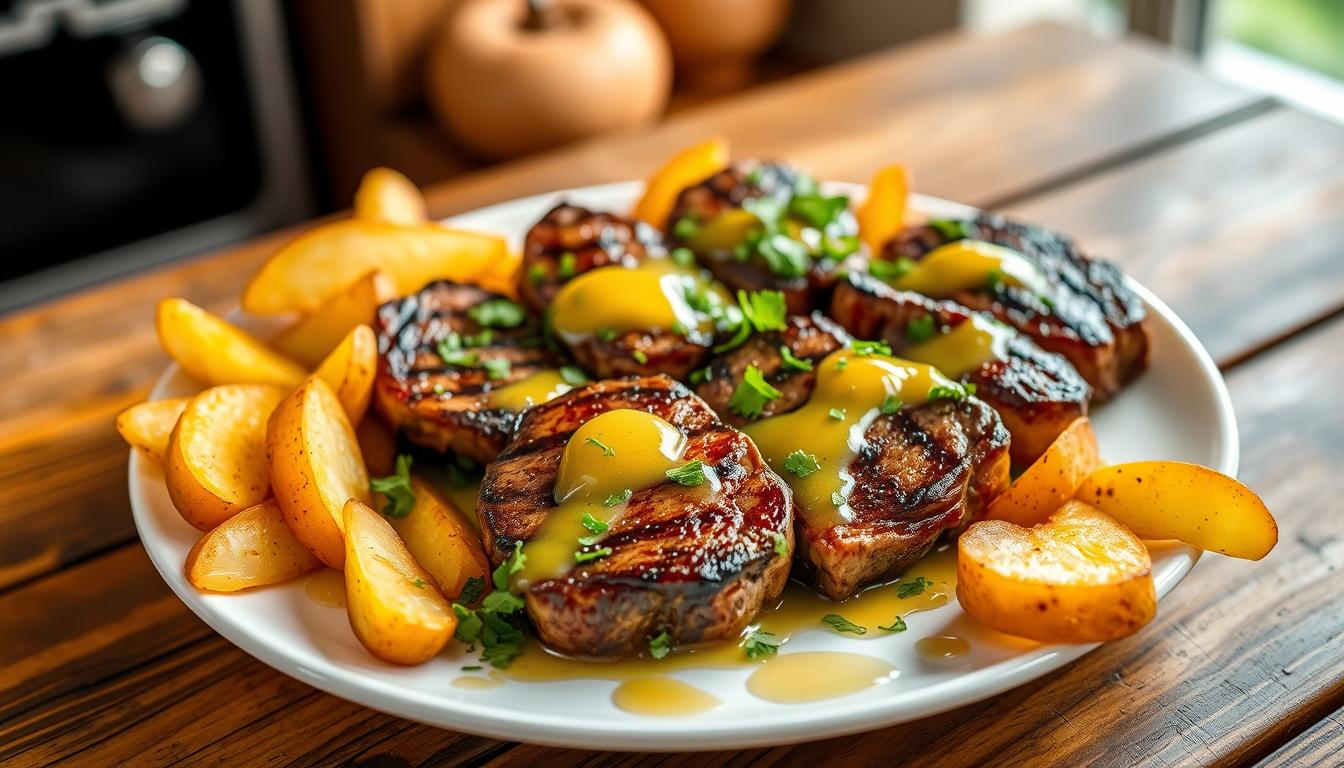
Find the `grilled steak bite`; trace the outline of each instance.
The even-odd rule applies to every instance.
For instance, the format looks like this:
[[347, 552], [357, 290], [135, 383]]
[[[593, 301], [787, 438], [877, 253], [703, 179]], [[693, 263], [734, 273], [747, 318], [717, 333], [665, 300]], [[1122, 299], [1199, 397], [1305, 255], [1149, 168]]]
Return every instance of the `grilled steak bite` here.
[[755, 365], [766, 381], [782, 394], [764, 403], [761, 416], [766, 417], [789, 412], [803, 405], [811, 395], [815, 380], [814, 366], [832, 352], [849, 343], [849, 335], [834, 322], [820, 313], [805, 316], [792, 316], [787, 318], [784, 330], [753, 333], [741, 346], [716, 356], [707, 367], [693, 374], [698, 383], [695, 391], [728, 423], [740, 426], [750, 420], [732, 409], [733, 395], [741, 384], [748, 368]]
[[[1049, 230], [986, 214], [975, 219], [939, 221], [905, 230], [883, 249], [882, 261], [873, 263], [874, 273], [890, 276], [894, 286], [953, 300], [974, 310], [986, 311], [1034, 339], [1044, 349], [1064, 355], [1093, 388], [1096, 399], [1108, 399], [1146, 368], [1149, 342], [1145, 325], [1146, 311], [1140, 298], [1124, 284], [1123, 274], [1112, 263], [1083, 255], [1069, 238]], [[1014, 275], [1011, 268], [970, 285], [947, 283], [947, 291], [931, 291], [917, 286], [921, 263], [937, 256], [942, 246], [959, 241], [974, 247], [986, 243], [1007, 248], [1016, 254], [1009, 263], [1020, 263], [1029, 274]]]
[[526, 412], [512, 441], [485, 471], [477, 511], [491, 560], [502, 563], [521, 541], [525, 565], [513, 582], [523, 593], [527, 611], [541, 639], [556, 650], [588, 656], [634, 656], [648, 651], [650, 640], [665, 632], [671, 645], [735, 638], [761, 608], [778, 597], [789, 575], [792, 542], [792, 502], [788, 486], [768, 468], [750, 439], [718, 421], [712, 410], [681, 383], [660, 376], [589, 384]]
[[950, 301], [937, 301], [912, 292], [896, 290], [870, 275], [855, 272], [835, 290], [831, 315], [854, 336], [886, 341], [895, 355], [933, 365], [950, 376], [975, 386], [975, 395], [995, 408], [1012, 437], [1010, 458], [1021, 465], [1034, 461], [1075, 418], [1087, 415], [1091, 389], [1065, 357], [1040, 349], [1031, 339], [1002, 324]]
[[375, 323], [381, 357], [373, 390], [376, 410], [389, 425], [405, 434], [411, 441], [442, 452], [450, 450], [478, 462], [490, 462], [512, 435], [519, 413], [529, 400], [542, 400], [567, 388], [555, 368], [561, 361], [541, 344], [537, 322], [510, 300], [474, 286], [438, 280], [413, 295], [380, 306]]
[[810, 176], [788, 166], [769, 163], [734, 165], [679, 193], [666, 227], [675, 245], [689, 247], [719, 280], [734, 290], [780, 290], [786, 295], [790, 314], [804, 314], [824, 303], [825, 296], [834, 283], [843, 261], [858, 249], [857, 224], [844, 196], [823, 196]]
[[745, 428], [769, 463], [792, 486], [795, 501], [800, 569], [823, 595], [836, 600], [848, 598], [866, 586], [892, 580], [925, 554], [945, 532], [956, 530], [972, 520], [1008, 483], [1008, 435], [994, 409], [933, 369], [874, 352], [869, 346], [835, 351], [818, 363], [816, 387], [807, 405], [786, 414], [756, 421]]
[[634, 267], [648, 257], [658, 258], [666, 254], [661, 233], [647, 224], [610, 213], [594, 211], [562, 202], [546, 214], [526, 235], [519, 281], [519, 294], [524, 304], [538, 314], [543, 314], [561, 286], [570, 279], [595, 268], [612, 265]]

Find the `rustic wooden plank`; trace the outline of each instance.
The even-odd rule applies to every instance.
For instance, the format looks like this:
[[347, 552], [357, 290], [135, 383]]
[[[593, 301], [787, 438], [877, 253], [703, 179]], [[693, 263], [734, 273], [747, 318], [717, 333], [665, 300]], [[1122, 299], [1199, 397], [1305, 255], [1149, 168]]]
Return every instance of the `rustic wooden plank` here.
[[[1332, 512], [1343, 491], [1344, 408], [1316, 396], [1343, 375], [1344, 319], [1323, 326], [1237, 368], [1228, 378], [1243, 432], [1243, 479], [1261, 491], [1281, 522], [1281, 545], [1258, 565], [1209, 555], [1180, 588], [1163, 603], [1157, 622], [1132, 639], [1110, 644], [1042, 681], [945, 715], [860, 736], [784, 748], [688, 757], [642, 757], [637, 764], [865, 764], [899, 757], [912, 765], [962, 765], [999, 760], [1034, 764], [1223, 764], [1257, 759], [1344, 703], [1344, 605], [1336, 599], [1344, 585], [1344, 519]], [[138, 547], [127, 547], [0, 596], [0, 624], [24, 628], [22, 645], [0, 649], [0, 762], [39, 766], [76, 756], [107, 765], [134, 755], [137, 766], [173, 763], [303, 765], [398, 756], [408, 765], [450, 764], [460, 759], [504, 765], [626, 765], [633, 757], [524, 747], [503, 751], [500, 743], [408, 724], [329, 697], [271, 671], [205, 629], [168, 593]]]
[[[594, 141], [454, 182], [429, 194], [440, 215], [531, 192], [645, 175], [679, 147], [715, 132], [730, 135], [741, 153], [799, 159], [825, 177], [863, 179], [879, 163], [900, 159], [914, 167], [923, 190], [973, 202], [987, 202], [1253, 105], [1257, 97], [1216, 82], [1143, 46], [1101, 41], [1071, 28], [1043, 25], [992, 38], [946, 37], [773, 86], [743, 98], [692, 110], [651, 131]], [[154, 301], [177, 294], [222, 311], [234, 305], [241, 281], [289, 234], [282, 234], [0, 319], [0, 367], [9, 377], [0, 397], [0, 491], [0, 588], [29, 579], [133, 536], [124, 494], [125, 453], [110, 424], [116, 412], [142, 398], [164, 362], [150, 324]]]
[[1344, 753], [1344, 709], [1334, 711], [1257, 764], [1261, 768], [1293, 768], [1299, 766], [1324, 766], [1340, 760], [1341, 753]]
[[1344, 128], [1288, 109], [1278, 110], [1127, 166], [1010, 207], [1008, 213], [1071, 233], [1091, 250], [1117, 260], [1132, 274], [1156, 290], [1191, 326], [1217, 360], [1228, 362], [1344, 308], [1344, 260], [1338, 257], [1344, 237]]

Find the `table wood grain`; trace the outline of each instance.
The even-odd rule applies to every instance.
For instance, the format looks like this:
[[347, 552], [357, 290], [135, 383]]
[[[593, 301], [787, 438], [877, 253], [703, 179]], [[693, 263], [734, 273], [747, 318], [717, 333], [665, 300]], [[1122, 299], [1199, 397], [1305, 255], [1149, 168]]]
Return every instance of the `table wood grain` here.
[[164, 364], [151, 328], [152, 303], [177, 294], [226, 311], [246, 275], [288, 232], [0, 319], [0, 366], [10, 375], [0, 397], [0, 765], [273, 765], [277, 766], [568, 765], [1136, 765], [1329, 764], [1344, 743], [1344, 576], [1344, 473], [1344, 410], [1331, 392], [1344, 373], [1344, 260], [1344, 130], [1218, 83], [1142, 44], [1103, 42], [1066, 27], [1045, 25], [995, 37], [946, 37], [780, 84], [681, 116], [660, 128], [571, 147], [430, 191], [438, 215], [557, 187], [642, 176], [675, 148], [712, 133], [729, 135], [740, 154], [799, 159], [824, 177], [860, 180], [879, 163], [899, 159], [914, 167], [920, 190], [1006, 210], [1069, 232], [1126, 267], [1185, 315], [1225, 369], [1242, 433], [1242, 479], [1262, 493], [1281, 522], [1281, 545], [1260, 564], [1207, 556], [1139, 635], [1104, 646], [1058, 672], [1001, 696], [933, 718], [853, 737], [773, 749], [696, 755], [628, 755], [539, 748], [424, 727], [337, 699], [269, 669], [214, 634], [169, 592], [134, 539], [125, 492], [126, 451], [110, 426], [113, 414], [142, 397]]

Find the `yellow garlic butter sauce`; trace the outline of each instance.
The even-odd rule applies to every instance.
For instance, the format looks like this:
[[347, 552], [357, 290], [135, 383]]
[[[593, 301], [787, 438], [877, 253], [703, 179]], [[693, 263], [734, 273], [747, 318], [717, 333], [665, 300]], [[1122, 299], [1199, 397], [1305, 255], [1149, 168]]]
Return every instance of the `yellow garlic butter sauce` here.
[[985, 287], [988, 283], [992, 272], [998, 272], [1006, 283], [1024, 287], [1038, 294], [1048, 294], [1048, 286], [1038, 269], [1018, 251], [988, 242], [972, 240], [957, 240], [934, 249], [914, 264], [913, 269], [904, 275], [891, 281], [894, 288], [918, 292], [935, 298], [943, 298], [963, 290], [973, 290]]
[[[604, 502], [628, 490], [634, 492], [667, 482], [666, 471], [686, 463], [680, 459], [687, 439], [680, 430], [656, 415], [631, 409], [617, 409], [597, 415], [576, 430], [563, 451], [554, 491], [556, 507], [551, 510], [542, 526], [525, 544], [526, 564], [516, 578], [519, 587], [541, 580], [562, 576], [576, 565], [575, 552], [581, 548], [578, 539], [593, 534], [581, 524], [585, 514], [609, 524], [619, 519], [627, 505], [621, 501], [608, 506]], [[688, 493], [716, 484], [711, 472], [706, 471], [709, 481], [704, 486], [683, 489]]]
[[963, 638], [955, 636], [932, 636], [919, 639], [915, 645], [916, 652], [922, 657], [932, 659], [947, 659], [964, 655], [970, 651], [970, 643]]
[[637, 677], [621, 683], [613, 693], [613, 701], [617, 707], [634, 714], [658, 717], [670, 717], [685, 716], [715, 709], [722, 704], [722, 700], [690, 684], [662, 675], [652, 675], [644, 677]]
[[[633, 269], [620, 266], [603, 267], [584, 273], [564, 285], [554, 298], [552, 321], [556, 331], [568, 344], [580, 341], [604, 330], [671, 330], [678, 326], [685, 327], [695, 341], [707, 341], [713, 326], [708, 317], [695, 310], [687, 300], [688, 292], [714, 296], [721, 302], [732, 303], [723, 289], [714, 285], [699, 271], [681, 267], [666, 259], [650, 259]], [[698, 334], [705, 338], [693, 338]]]
[[964, 321], [947, 332], [903, 350], [902, 354], [906, 359], [931, 365], [949, 377], [958, 378], [992, 361], [1003, 360], [1008, 357], [1007, 345], [1016, 332], [1005, 325], [973, 313], [969, 319]]
[[346, 586], [342, 572], [329, 568], [323, 568], [308, 577], [304, 588], [305, 594], [315, 603], [326, 607], [341, 608], [346, 607]]
[[463, 675], [453, 678], [450, 684], [454, 687], [470, 690], [484, 690], [498, 687], [504, 683], [503, 678], [493, 674], [489, 676], [467, 675]]
[[843, 696], [894, 680], [899, 671], [885, 660], [862, 654], [831, 651], [813, 651], [778, 656], [757, 670], [748, 678], [747, 687], [752, 694], [764, 700], [780, 703], [805, 703]]
[[520, 412], [531, 405], [546, 402], [567, 392], [571, 387], [562, 378], [556, 369], [543, 369], [519, 381], [489, 391], [487, 403], [488, 407]]
[[[863, 446], [865, 431], [879, 415], [886, 398], [894, 397], [908, 404], [924, 403], [934, 386], [957, 386], [953, 381], [929, 365], [878, 354], [862, 356], [847, 348], [831, 353], [818, 364], [816, 388], [807, 404], [795, 411], [755, 422], [744, 427], [772, 468], [791, 485], [799, 512], [815, 527], [830, 527], [853, 519], [847, 502], [836, 505], [834, 493], [848, 499], [855, 482], [847, 467]], [[784, 468], [785, 459], [797, 449], [814, 456], [820, 469], [804, 477]]]

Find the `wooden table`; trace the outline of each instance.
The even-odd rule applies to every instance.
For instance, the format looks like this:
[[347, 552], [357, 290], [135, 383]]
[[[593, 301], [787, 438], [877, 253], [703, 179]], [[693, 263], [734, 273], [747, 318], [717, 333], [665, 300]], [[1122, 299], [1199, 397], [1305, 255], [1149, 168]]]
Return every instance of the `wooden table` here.
[[1070, 28], [1039, 26], [996, 37], [947, 37], [793, 80], [689, 113], [648, 132], [595, 141], [468, 178], [430, 192], [437, 215], [557, 187], [643, 176], [677, 148], [711, 133], [727, 134], [739, 154], [795, 159], [827, 177], [862, 181], [877, 164], [899, 160], [913, 167], [921, 191], [998, 209], [1068, 231], [1134, 273], [1185, 317], [1224, 368], [1242, 429], [1242, 479], [1262, 493], [1282, 524], [1279, 547], [1257, 565], [1210, 555], [1165, 602], [1152, 626], [1015, 691], [944, 715], [860, 736], [746, 753], [643, 757], [537, 748], [428, 728], [334, 698], [271, 670], [215, 635], [167, 590], [135, 538], [125, 489], [127, 452], [111, 427], [114, 414], [142, 398], [166, 361], [155, 340], [150, 309], [160, 296], [181, 295], [221, 311], [234, 304], [241, 281], [283, 237], [272, 237], [0, 319], [0, 529], [0, 765], [469, 765], [674, 764], [694, 765], [1247, 764], [1338, 764], [1344, 732], [1344, 408], [1333, 387], [1344, 375], [1344, 130], [1214, 80], [1144, 44], [1103, 42]]

